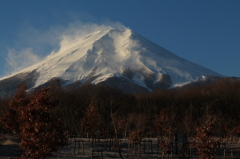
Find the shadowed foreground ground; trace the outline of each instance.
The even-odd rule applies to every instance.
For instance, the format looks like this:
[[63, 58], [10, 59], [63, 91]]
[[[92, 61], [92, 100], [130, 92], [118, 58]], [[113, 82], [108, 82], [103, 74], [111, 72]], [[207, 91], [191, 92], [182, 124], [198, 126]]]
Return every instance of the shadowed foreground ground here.
[[[118, 150], [112, 149], [113, 145], [113, 140], [105, 139], [101, 139], [97, 141], [93, 142], [86, 138], [70, 138], [67, 146], [65, 146], [52, 154], [52, 156], [46, 158], [49, 159], [77, 159], [81, 158], [82, 159], [101, 158], [103, 159], [120, 158]], [[157, 138], [149, 138], [147, 139], [143, 139], [140, 146], [136, 145], [137, 147], [131, 147], [126, 139], [121, 139], [121, 152], [124, 159], [128, 158], [129, 159], [162, 159], [161, 151], [158, 146], [158, 142]], [[240, 142], [226, 144], [225, 142], [224, 147], [220, 146], [214, 159], [240, 159]], [[11, 159], [19, 157], [23, 154], [21, 150], [16, 143], [12, 143], [14, 144], [2, 145], [0, 143], [0, 159]], [[195, 150], [193, 148], [190, 154], [183, 156], [183, 144], [178, 143], [178, 154], [175, 154], [176, 150], [173, 146], [172, 150], [173, 153], [164, 156], [165, 159], [182, 159], [186, 158], [191, 159], [197, 159], [198, 157]], [[190, 150], [188, 147], [188, 152]]]
[[9, 159], [19, 157], [22, 155], [22, 151], [19, 147], [18, 145], [0, 145], [0, 158], [3, 159]]

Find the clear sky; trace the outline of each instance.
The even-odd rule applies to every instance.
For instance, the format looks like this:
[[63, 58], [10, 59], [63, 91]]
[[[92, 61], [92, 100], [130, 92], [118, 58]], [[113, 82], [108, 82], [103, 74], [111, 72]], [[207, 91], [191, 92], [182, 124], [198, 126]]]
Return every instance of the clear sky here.
[[236, 76], [240, 78], [240, 0], [0, 0], [0, 77], [23, 68], [42, 59], [54, 50], [58, 49], [61, 36], [65, 33], [70, 33], [78, 28], [80, 31], [94, 25], [109, 25], [118, 26], [122, 24], [175, 54], [181, 57], [217, 72], [226, 76]]

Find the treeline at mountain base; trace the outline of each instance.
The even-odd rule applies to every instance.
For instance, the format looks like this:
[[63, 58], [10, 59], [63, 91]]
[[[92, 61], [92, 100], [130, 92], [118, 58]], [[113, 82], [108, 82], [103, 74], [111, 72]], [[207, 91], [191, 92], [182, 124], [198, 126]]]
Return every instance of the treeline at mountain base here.
[[[61, 136], [62, 139], [54, 138], [57, 142], [58, 147], [49, 146], [53, 148], [44, 154], [46, 156], [60, 146], [64, 145], [67, 137], [72, 136], [96, 138], [113, 138], [117, 141], [121, 138], [126, 138], [133, 142], [139, 142], [142, 138], [149, 137], [159, 137], [174, 136], [174, 134], [184, 134], [189, 137], [195, 138], [195, 147], [199, 149], [203, 149], [202, 145], [196, 144], [208, 140], [212, 137], [225, 138], [230, 139], [231, 136], [238, 136], [240, 132], [240, 82], [229, 78], [222, 78], [224, 79], [214, 81], [208, 84], [192, 85], [184, 87], [165, 90], [159, 90], [149, 93], [129, 94], [125, 94], [120, 90], [106, 86], [86, 84], [78, 88], [70, 90], [64, 90], [59, 84], [58, 80], [53, 80], [47, 89], [45, 88], [34, 93], [26, 93], [27, 88], [19, 90], [12, 99], [0, 99], [0, 114], [1, 122], [0, 127], [1, 133], [12, 133], [20, 134], [19, 138], [27, 140], [29, 136], [21, 134], [22, 129], [29, 132], [33, 130], [37, 134], [30, 134], [30, 137], [39, 137], [38, 132], [42, 134], [44, 128], [45, 137], [41, 140], [49, 140], [46, 136], [47, 132], [52, 136]], [[21, 121], [25, 121], [29, 119], [22, 119], [18, 121], [8, 118], [10, 113], [14, 119], [14, 115], [18, 116], [22, 113], [22, 118], [28, 116], [33, 121], [31, 129], [21, 128]], [[21, 107], [16, 107], [20, 104], [16, 102], [16, 98], [21, 98], [24, 94], [24, 101], [22, 98], [20, 102]], [[167, 143], [163, 139], [160, 145], [162, 148], [167, 147]], [[206, 142], [207, 146], [214, 147], [215, 141], [211, 140], [213, 142]], [[26, 141], [22, 144], [26, 147]], [[31, 122], [26, 122], [31, 125]]]

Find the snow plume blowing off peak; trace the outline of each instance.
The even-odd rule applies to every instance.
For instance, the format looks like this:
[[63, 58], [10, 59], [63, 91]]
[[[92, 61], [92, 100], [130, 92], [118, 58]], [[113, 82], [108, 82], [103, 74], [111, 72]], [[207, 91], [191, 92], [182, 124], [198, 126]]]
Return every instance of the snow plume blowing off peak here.
[[125, 29], [126, 27], [122, 24], [118, 22], [105, 21], [101, 24], [81, 22], [82, 21], [76, 21], [69, 23], [67, 27], [57, 26], [49, 27], [49, 29], [43, 31], [36, 28], [29, 24], [25, 26], [25, 25], [21, 28], [19, 28], [19, 32], [14, 43], [16, 44], [8, 49], [7, 55], [5, 59], [6, 62], [5, 67], [5, 75], [15, 74], [20, 71], [41, 61], [45, 59], [45, 58], [58, 52], [61, 50], [67, 50], [72, 45], [80, 39], [91, 33], [95, 31], [101, 30], [120, 29]]
[[56, 77], [72, 82], [77, 81], [85, 82], [92, 78], [93, 78], [92, 83], [96, 84], [116, 75], [120, 76], [122, 73], [124, 67], [138, 67], [137, 62], [133, 62], [131, 61], [137, 58], [136, 51], [132, 51], [136, 44], [131, 39], [132, 31], [126, 28], [122, 30], [118, 30], [110, 28], [108, 29], [95, 31], [87, 35], [76, 38], [71, 43], [63, 41], [65, 44], [60, 47], [59, 51], [49, 56], [45, 62], [49, 61], [48, 65], [44, 64], [36, 68], [41, 73], [36, 86], [38, 86], [46, 82], [45, 79]]
[[8, 52], [6, 60], [8, 65], [8, 70], [11, 74], [19, 71], [24, 69], [25, 68], [37, 63], [43, 60], [42, 59], [42, 58], [32, 52], [32, 48], [26, 48], [22, 50], [21, 50], [18, 52], [17, 53], [15, 49], [9, 49]]
[[1, 79], [6, 81], [11, 78], [19, 78], [23, 81], [30, 81], [30, 89], [37, 88], [47, 84], [52, 78], [59, 78], [61, 81], [64, 87], [78, 86], [84, 83], [100, 84], [99, 83], [120, 87], [127, 92], [150, 91], [161, 88], [169, 88], [183, 85], [190, 82], [202, 79], [209, 76], [221, 76], [220, 74], [200, 66], [181, 58], [129, 29], [121, 25], [116, 28], [116, 27], [102, 25], [88, 25], [77, 27], [75, 25], [70, 27], [61, 34], [60, 39], [59, 49], [54, 51], [46, 58], [40, 62], [19, 72], [18, 73], [7, 78]]
[[121, 30], [124, 29], [128, 29], [124, 25], [118, 22], [105, 22], [106, 24], [87, 23], [77, 22], [73, 22], [75, 23], [70, 23], [68, 27], [61, 32], [63, 33], [60, 34], [58, 39], [60, 40], [59, 43], [59, 49], [57, 52], [56, 50], [52, 51], [53, 54], [60, 51], [65, 50], [72, 46], [73, 45], [81, 39], [90, 34], [96, 31], [103, 31], [115, 29]]

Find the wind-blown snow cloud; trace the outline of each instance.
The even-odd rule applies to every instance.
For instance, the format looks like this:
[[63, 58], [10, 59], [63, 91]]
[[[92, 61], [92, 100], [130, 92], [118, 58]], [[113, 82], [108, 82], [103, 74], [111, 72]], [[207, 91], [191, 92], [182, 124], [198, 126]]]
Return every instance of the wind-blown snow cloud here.
[[43, 59], [37, 55], [33, 53], [31, 48], [27, 48], [25, 49], [24, 49], [19, 52], [13, 49], [9, 50], [8, 53], [6, 60], [8, 65], [8, 72], [9, 70], [12, 74], [13, 73], [17, 72], [25, 68], [41, 61]]
[[[102, 24], [90, 23], [85, 23], [78, 21], [77, 21], [73, 23], [70, 23], [68, 27], [59, 35], [59, 41], [60, 39], [59, 46], [61, 51], [78, 40], [95, 31], [103, 30], [116, 29], [122, 29], [126, 28], [124, 25], [118, 22], [111, 22], [109, 21]], [[57, 51], [55, 51], [51, 53], [55, 53]]]
[[6, 66], [5, 64], [6, 71], [6, 75], [14, 73], [30, 66], [42, 60], [49, 55], [57, 53], [59, 50], [64, 49], [69, 45], [73, 43], [80, 38], [81, 38], [92, 32], [100, 30], [117, 29], [122, 29], [126, 28], [124, 25], [118, 22], [112, 22], [106, 20], [100, 24], [93, 23], [89, 22], [89, 23], [79, 21], [75, 21], [70, 23], [65, 27], [60, 25], [58, 26], [52, 26], [45, 30], [36, 29], [36, 28], [29, 24], [24, 24], [21, 28], [20, 26], [18, 37], [15, 42], [15, 46], [9, 49], [6, 59]]

